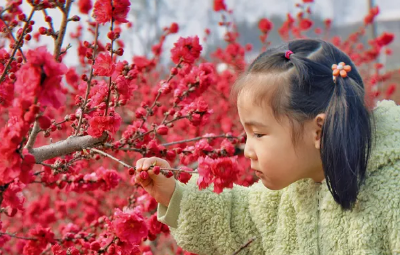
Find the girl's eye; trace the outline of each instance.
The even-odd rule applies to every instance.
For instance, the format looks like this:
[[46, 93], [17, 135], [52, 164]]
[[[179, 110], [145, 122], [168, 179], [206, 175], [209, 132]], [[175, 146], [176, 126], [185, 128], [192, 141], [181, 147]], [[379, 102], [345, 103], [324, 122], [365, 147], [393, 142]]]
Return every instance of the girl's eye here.
[[254, 133], [254, 135], [256, 138], [260, 138], [264, 136], [264, 134], [260, 134]]

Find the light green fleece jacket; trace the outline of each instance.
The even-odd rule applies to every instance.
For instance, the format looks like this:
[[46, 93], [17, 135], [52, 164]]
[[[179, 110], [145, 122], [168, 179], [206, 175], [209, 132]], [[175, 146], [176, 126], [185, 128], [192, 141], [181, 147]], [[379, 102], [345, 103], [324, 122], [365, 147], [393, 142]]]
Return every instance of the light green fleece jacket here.
[[218, 195], [208, 189], [199, 191], [194, 177], [186, 186], [178, 182], [168, 208], [158, 205], [158, 220], [170, 226], [172, 235], [183, 249], [199, 254], [218, 255], [231, 254], [253, 237], [257, 237], [250, 245], [238, 254], [271, 254], [334, 255], [400, 254], [400, 108], [393, 101], [380, 101], [374, 111], [376, 126], [376, 137], [367, 171], [365, 184], [361, 188], [355, 207], [352, 211], [343, 211], [333, 198], [325, 182], [316, 183], [309, 179], [300, 180], [279, 191], [269, 190], [260, 182], [248, 187], [236, 186], [232, 189], [227, 189]]

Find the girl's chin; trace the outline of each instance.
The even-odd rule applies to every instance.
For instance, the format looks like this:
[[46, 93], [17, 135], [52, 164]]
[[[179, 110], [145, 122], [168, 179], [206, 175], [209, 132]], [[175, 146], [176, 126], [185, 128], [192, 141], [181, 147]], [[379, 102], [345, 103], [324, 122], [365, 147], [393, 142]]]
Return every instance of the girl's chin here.
[[272, 181], [265, 179], [267, 178], [260, 178], [260, 179], [265, 187], [270, 190], [280, 190], [284, 188], [286, 187], [282, 187], [275, 184], [275, 186]]

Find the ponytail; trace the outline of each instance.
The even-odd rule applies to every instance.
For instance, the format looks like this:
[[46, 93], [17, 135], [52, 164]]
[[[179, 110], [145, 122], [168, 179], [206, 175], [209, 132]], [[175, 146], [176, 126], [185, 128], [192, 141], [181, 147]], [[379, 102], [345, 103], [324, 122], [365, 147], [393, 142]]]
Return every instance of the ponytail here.
[[321, 139], [321, 157], [328, 187], [336, 202], [340, 204], [343, 209], [351, 209], [356, 201], [360, 186], [364, 179], [371, 148], [371, 124], [370, 115], [364, 103], [364, 91], [362, 87], [349, 77], [345, 78], [338, 77], [333, 92], [331, 99], [325, 112], [326, 116], [322, 130]]

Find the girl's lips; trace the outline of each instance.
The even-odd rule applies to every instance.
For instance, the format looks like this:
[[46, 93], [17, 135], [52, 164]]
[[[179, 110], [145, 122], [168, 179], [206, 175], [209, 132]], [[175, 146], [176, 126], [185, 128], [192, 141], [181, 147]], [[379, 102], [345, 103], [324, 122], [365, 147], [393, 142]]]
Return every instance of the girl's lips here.
[[253, 171], [255, 171], [255, 175], [259, 177], [264, 174], [260, 171], [256, 170]]

